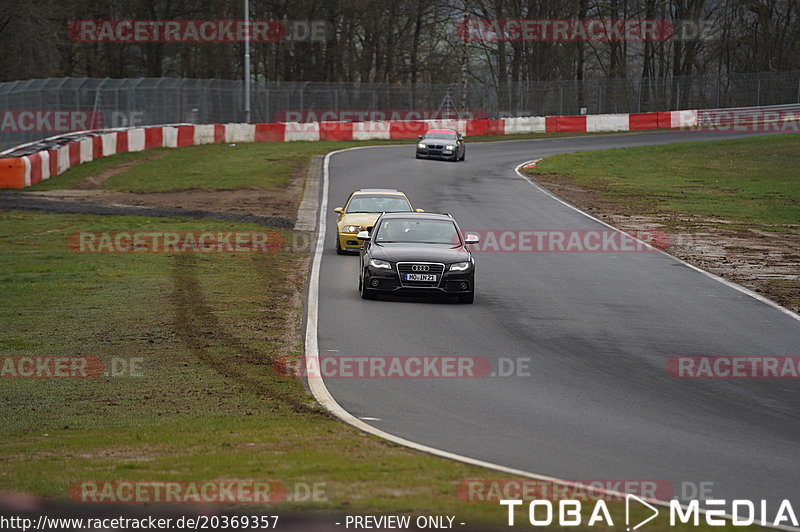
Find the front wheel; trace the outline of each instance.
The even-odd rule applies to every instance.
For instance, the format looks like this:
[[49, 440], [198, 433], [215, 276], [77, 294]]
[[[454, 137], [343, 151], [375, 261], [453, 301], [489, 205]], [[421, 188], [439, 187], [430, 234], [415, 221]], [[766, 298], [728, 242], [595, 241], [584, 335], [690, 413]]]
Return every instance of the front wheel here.
[[337, 255], [344, 255], [347, 253], [340, 247], [340, 243], [338, 235], [336, 235], [335, 242], [335, 246]]
[[373, 300], [377, 299], [377, 294], [372, 290], [367, 288], [364, 282], [360, 276], [359, 281], [359, 288], [361, 295], [362, 299]]

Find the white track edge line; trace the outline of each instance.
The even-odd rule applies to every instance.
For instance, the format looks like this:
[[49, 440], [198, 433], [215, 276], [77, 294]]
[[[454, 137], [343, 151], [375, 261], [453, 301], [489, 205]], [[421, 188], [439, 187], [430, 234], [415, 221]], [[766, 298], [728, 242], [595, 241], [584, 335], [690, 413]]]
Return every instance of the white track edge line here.
[[[632, 235], [638, 241], [644, 244], [649, 248], [666, 256], [725, 285], [749, 296], [776, 309], [794, 319], [800, 321], [800, 315], [789, 309], [782, 306], [766, 297], [759, 294], [747, 288], [701, 268], [691, 264], [662, 250], [655, 248], [648, 243], [641, 240]], [[518, 176], [539, 190], [553, 199], [575, 211], [615, 231], [624, 232], [608, 223], [580, 209], [554, 194], [520, 172], [520, 167], [535, 161], [529, 160], [517, 165], [514, 170]]]
[[[307, 380], [310, 390], [317, 401], [335, 417], [359, 430], [397, 444], [428, 454], [495, 471], [535, 480], [573, 487], [580, 483], [513, 468], [461, 455], [415, 442], [381, 430], [368, 424], [349, 413], [334, 399], [321, 376]], [[310, 270], [307, 304], [307, 315], [305, 341], [306, 375], [312, 375], [315, 368], [319, 367], [319, 350], [317, 334], [319, 295], [319, 276], [326, 230], [325, 212], [327, 208], [329, 183], [329, 167], [331, 156], [343, 152], [384, 146], [360, 146], [327, 153], [323, 165], [322, 188], [322, 198], [320, 202], [316, 244]], [[523, 176], [518, 170], [525, 162], [515, 167], [515, 172], [522, 178], [550, 196], [573, 209], [608, 226], [613, 227], [583, 212], [552, 194]], [[610, 490], [593, 488], [593, 492], [624, 499], [626, 494]], [[670, 502], [654, 499], [643, 500], [664, 507], [669, 507]], [[797, 532], [800, 528], [796, 528], [780, 525], [767, 528]], [[706, 510], [701, 508], [698, 513], [705, 514]], [[684, 505], [680, 505], [684, 511], [688, 508]], [[732, 516], [724, 515], [729, 521]]]

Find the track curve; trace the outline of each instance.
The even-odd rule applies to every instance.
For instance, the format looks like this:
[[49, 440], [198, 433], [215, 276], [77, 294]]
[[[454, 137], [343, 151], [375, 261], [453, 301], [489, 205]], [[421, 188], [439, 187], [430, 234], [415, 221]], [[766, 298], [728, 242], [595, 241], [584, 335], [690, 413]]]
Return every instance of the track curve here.
[[714, 498], [790, 499], [795, 509], [800, 507], [797, 479], [800, 475], [800, 398], [796, 380], [697, 380], [672, 378], [664, 371], [667, 358], [677, 355], [799, 355], [800, 320], [660, 253], [477, 253], [476, 302], [469, 307], [436, 300], [400, 299], [362, 301], [357, 291], [357, 257], [336, 255], [332, 246], [335, 227], [332, 208], [341, 205], [352, 190], [364, 187], [394, 187], [407, 193], [417, 208], [453, 214], [463, 229], [602, 229], [602, 224], [567, 206], [514, 173], [515, 166], [530, 159], [566, 152], [688, 141], [729, 139], [739, 135], [725, 133], [658, 132], [654, 133], [469, 144], [466, 163], [415, 160], [412, 146], [393, 146], [345, 151], [330, 156], [325, 245], [319, 264], [318, 316], [314, 324], [320, 359], [350, 355], [465, 355], [487, 357], [496, 365], [499, 359], [530, 358], [530, 376], [468, 379], [325, 379], [330, 394], [346, 411], [378, 429], [421, 444], [502, 466], [564, 479], [630, 479], [667, 481], [679, 497], [682, 484], [711, 483]]

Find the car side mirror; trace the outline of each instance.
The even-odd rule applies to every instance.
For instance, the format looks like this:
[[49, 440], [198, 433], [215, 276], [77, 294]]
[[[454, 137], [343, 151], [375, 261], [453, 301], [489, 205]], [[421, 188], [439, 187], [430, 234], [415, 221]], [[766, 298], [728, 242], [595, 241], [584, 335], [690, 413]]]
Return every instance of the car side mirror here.
[[415, 208], [415, 212], [421, 213], [426, 212], [422, 209], [417, 208], [416, 210]]
[[422, 140], [424, 138], [423, 135], [418, 135], [418, 139]]
[[467, 234], [465, 237], [465, 244], [467, 245], [474, 244], [478, 244], [480, 240], [479, 236], [474, 234]]
[[359, 240], [363, 241], [367, 241], [371, 240], [371, 237], [367, 230], [363, 230], [358, 233], [356, 237]]
[[344, 212], [342, 207], [338, 207], [333, 209], [334, 211], [335, 212], [340, 214]]

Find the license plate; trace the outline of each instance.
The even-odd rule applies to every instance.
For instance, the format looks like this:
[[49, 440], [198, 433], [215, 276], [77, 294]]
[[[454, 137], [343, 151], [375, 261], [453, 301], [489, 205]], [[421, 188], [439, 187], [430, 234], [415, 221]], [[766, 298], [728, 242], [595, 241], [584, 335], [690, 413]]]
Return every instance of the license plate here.
[[433, 274], [415, 274], [404, 274], [404, 280], [409, 281], [416, 281], [433, 282], [437, 282], [437, 275]]

